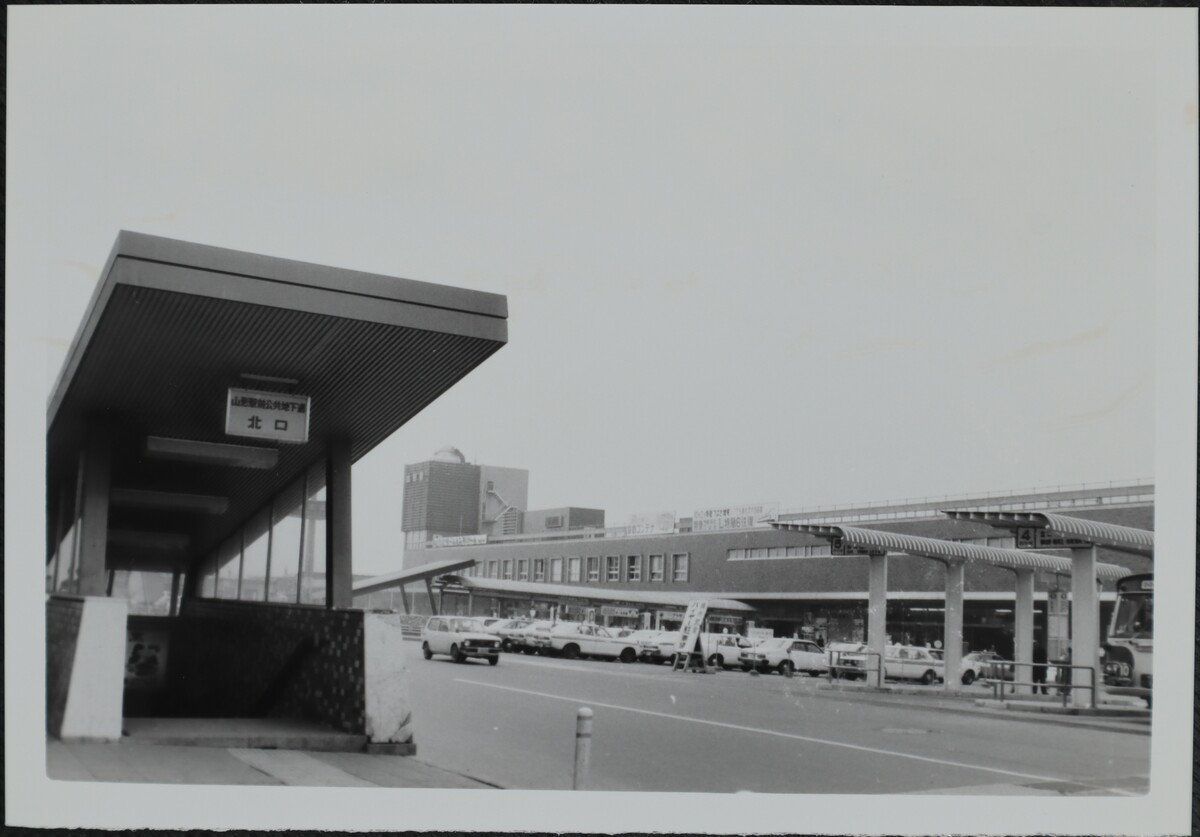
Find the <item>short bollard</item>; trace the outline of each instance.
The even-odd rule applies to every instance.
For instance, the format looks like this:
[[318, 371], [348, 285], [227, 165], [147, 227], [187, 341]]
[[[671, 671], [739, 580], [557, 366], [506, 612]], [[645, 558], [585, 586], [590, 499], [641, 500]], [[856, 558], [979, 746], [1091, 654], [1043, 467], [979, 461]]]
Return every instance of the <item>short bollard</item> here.
[[590, 760], [593, 711], [589, 708], [583, 707], [578, 710], [577, 717], [575, 751], [575, 765], [573, 783], [573, 790], [586, 789]]

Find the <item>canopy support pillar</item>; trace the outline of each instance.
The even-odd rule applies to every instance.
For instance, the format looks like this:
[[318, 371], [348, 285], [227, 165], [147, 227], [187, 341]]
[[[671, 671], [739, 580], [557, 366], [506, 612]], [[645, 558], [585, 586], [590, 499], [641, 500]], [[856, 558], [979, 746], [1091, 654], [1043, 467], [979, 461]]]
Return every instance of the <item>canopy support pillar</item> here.
[[353, 591], [351, 525], [352, 512], [351, 446], [347, 439], [330, 440], [326, 456], [327, 495], [325, 535], [326, 541], [326, 607], [332, 609], [347, 609], [353, 607]]
[[[1099, 600], [1096, 569], [1097, 559], [1097, 549], [1095, 545], [1085, 548], [1071, 549], [1072, 567], [1071, 647], [1070, 656], [1073, 666], [1090, 666], [1097, 681], [1102, 680], [1098, 669], [1099, 627]], [[1073, 689], [1071, 693], [1071, 704], [1077, 707], [1085, 707], [1093, 704], [1098, 696], [1095, 692], [1084, 689]], [[1085, 684], [1090, 675], [1085, 671], [1072, 671], [1072, 683]]]
[[107, 596], [107, 582], [105, 560], [107, 546], [108, 518], [110, 495], [111, 445], [109, 434], [100, 428], [90, 427], [87, 432], [84, 450], [80, 459], [81, 479], [81, 532], [77, 572], [78, 583], [77, 594], [85, 596]]
[[1016, 573], [1014, 618], [1014, 661], [1019, 664], [1016, 668], [1016, 680], [1024, 680], [1026, 673], [1031, 671], [1028, 665], [1033, 663], [1034, 609], [1034, 570], [1018, 569]]
[[946, 565], [944, 621], [944, 688], [948, 691], [955, 691], [961, 685], [960, 672], [962, 659], [965, 564], [961, 561], [948, 561]]
[[868, 666], [878, 665], [877, 686], [883, 686], [883, 663], [886, 643], [887, 581], [887, 554], [869, 556], [869, 580], [868, 629], [867, 645], [873, 655], [868, 662]]

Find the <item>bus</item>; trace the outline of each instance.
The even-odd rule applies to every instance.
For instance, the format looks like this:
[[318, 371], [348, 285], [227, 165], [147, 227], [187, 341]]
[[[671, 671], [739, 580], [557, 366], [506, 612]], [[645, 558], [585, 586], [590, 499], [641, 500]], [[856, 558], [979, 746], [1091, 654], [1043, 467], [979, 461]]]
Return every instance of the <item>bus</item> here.
[[1138, 574], [1125, 577], [1117, 582], [1117, 599], [1110, 623], [1107, 640], [1103, 647], [1103, 671], [1105, 690], [1111, 694], [1138, 696], [1145, 699], [1149, 708], [1151, 703], [1153, 632], [1153, 606], [1154, 584], [1152, 574]]

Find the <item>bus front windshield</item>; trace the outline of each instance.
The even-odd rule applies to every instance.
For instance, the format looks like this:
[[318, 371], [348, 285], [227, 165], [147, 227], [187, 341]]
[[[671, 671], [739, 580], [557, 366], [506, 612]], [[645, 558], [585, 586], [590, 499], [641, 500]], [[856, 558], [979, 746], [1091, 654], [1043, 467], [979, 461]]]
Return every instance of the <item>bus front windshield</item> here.
[[1117, 608], [1110, 637], [1131, 639], [1146, 638], [1152, 637], [1153, 621], [1153, 599], [1148, 596], [1128, 596], [1120, 599]]

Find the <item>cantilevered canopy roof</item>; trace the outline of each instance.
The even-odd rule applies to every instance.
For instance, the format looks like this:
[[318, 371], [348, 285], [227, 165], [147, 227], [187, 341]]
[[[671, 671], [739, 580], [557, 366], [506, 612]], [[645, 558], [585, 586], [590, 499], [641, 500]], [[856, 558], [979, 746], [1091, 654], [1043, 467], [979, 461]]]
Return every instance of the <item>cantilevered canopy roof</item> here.
[[474, 590], [521, 594], [535, 596], [589, 599], [599, 601], [615, 601], [657, 605], [685, 607], [693, 600], [707, 600], [709, 609], [745, 612], [753, 612], [757, 609], [741, 602], [721, 597], [729, 594], [667, 592], [620, 590], [486, 578], [462, 577], [457, 580], [464, 587]]
[[396, 587], [412, 582], [436, 577], [445, 574], [468, 568], [475, 565], [476, 559], [461, 559], [433, 562], [397, 572], [359, 580], [353, 584], [353, 595], [361, 595]]
[[[1014, 569], [1026, 569], [1067, 574], [1071, 573], [1072, 563], [1069, 558], [1025, 551], [967, 544], [937, 539], [855, 527], [783, 522], [773, 521], [771, 525], [778, 529], [801, 532], [829, 539], [841, 539], [845, 544], [863, 549], [905, 553], [948, 561], [955, 560], [971, 563], [982, 563]], [[1097, 564], [1097, 577], [1110, 580], [1129, 575], [1130, 569], [1109, 564]]]
[[956, 520], [987, 523], [994, 526], [1013, 529], [1028, 527], [1046, 530], [1060, 536], [1084, 540], [1110, 549], [1143, 556], [1153, 556], [1154, 546], [1154, 532], [1140, 529], [1064, 515], [1039, 512], [950, 511], [942, 512]]
[[[328, 439], [349, 440], [352, 461], [359, 459], [500, 348], [507, 340], [507, 299], [498, 295], [264, 256], [121, 231], [72, 345], [48, 405], [48, 500], [51, 522], [60, 498], [73, 496], [84, 429], [104, 425], [111, 433], [113, 503], [108, 528], [123, 533], [124, 545], [110, 544], [109, 557], [141, 569], [180, 568], [215, 545], [326, 452]], [[228, 388], [288, 393], [311, 397], [309, 442], [301, 444], [263, 442], [224, 435]], [[233, 465], [212, 454], [231, 442], [246, 448]], [[156, 456], [147, 455], [150, 439], [156, 439]]]

